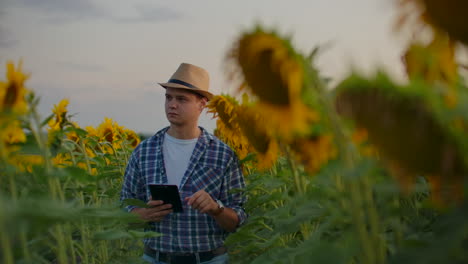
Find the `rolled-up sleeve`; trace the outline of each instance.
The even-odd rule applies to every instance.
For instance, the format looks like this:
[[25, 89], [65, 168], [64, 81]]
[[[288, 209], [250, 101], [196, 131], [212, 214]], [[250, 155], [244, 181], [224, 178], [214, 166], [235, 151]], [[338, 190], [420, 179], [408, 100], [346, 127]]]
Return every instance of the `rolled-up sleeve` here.
[[[122, 201], [126, 199], [138, 199], [145, 202], [145, 189], [142, 183], [141, 174], [138, 161], [139, 151], [140, 149], [137, 147], [133, 152], [128, 163], [125, 171], [123, 184], [122, 187], [120, 200]], [[136, 206], [129, 205], [124, 208], [129, 212], [135, 208]]]
[[243, 224], [247, 218], [247, 215], [243, 206], [247, 199], [245, 195], [245, 183], [242, 171], [239, 165], [237, 157], [233, 155], [225, 170], [225, 179], [223, 183], [223, 187], [222, 200], [226, 207], [230, 208], [235, 211], [239, 219], [238, 227]]

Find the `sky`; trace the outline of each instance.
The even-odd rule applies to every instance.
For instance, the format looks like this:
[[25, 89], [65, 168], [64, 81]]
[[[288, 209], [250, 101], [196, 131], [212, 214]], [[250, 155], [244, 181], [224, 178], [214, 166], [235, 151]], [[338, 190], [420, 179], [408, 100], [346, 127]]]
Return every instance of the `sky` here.
[[[395, 0], [246, 0], [224, 1], [217, 0], [177, 1], [143, 0], [0, 0], [0, 76], [5, 79], [5, 65], [8, 60], [16, 62], [22, 60], [24, 71], [32, 75], [25, 85], [41, 97], [39, 112], [44, 117], [50, 114], [54, 104], [65, 98], [71, 100], [67, 110], [74, 115], [73, 119], [82, 127], [99, 125], [107, 116], [122, 125], [139, 133], [151, 134], [168, 125], [164, 112], [164, 90], [157, 83], [166, 81], [182, 62], [192, 63], [208, 70], [211, 78], [210, 89], [214, 94], [233, 92], [233, 83], [227, 80], [225, 68], [225, 55], [241, 33], [252, 29], [258, 24], [290, 37], [295, 48], [302, 53], [308, 53], [318, 46], [323, 48], [317, 59], [317, 65], [323, 75], [332, 79], [336, 84], [354, 69], [369, 75], [382, 68], [397, 79], [404, 73], [400, 58], [406, 44], [403, 37], [393, 30], [396, 18]], [[202, 113], [200, 125], [212, 131], [216, 125], [210, 114]]]

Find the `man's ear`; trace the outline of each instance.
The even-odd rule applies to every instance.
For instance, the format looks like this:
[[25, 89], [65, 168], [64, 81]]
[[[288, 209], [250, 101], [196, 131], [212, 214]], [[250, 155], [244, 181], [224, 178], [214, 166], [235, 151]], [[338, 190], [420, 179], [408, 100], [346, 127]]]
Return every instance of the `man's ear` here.
[[200, 110], [203, 110], [206, 106], [208, 102], [208, 99], [205, 97], [204, 97], [201, 99]]

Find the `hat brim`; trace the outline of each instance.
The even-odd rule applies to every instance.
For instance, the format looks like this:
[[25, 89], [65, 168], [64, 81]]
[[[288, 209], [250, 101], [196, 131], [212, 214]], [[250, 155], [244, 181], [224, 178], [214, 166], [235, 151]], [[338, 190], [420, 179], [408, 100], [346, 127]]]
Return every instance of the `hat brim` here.
[[208, 98], [209, 101], [214, 95], [212, 93], [205, 91], [197, 89], [194, 89], [180, 84], [174, 83], [157, 83], [160, 85], [164, 88], [173, 88], [184, 89], [192, 91], [201, 95]]

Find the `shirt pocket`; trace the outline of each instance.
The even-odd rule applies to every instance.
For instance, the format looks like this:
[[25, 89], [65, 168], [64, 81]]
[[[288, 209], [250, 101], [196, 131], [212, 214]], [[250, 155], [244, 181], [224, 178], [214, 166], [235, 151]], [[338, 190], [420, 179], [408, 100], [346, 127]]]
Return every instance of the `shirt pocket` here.
[[218, 199], [222, 190], [222, 179], [223, 181], [222, 173], [223, 171], [221, 169], [204, 166], [195, 169], [192, 175], [192, 192], [194, 193], [198, 191], [203, 189], [215, 199]]

